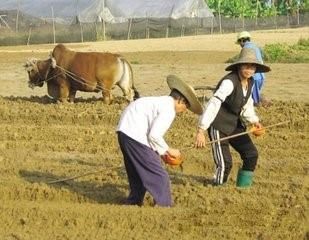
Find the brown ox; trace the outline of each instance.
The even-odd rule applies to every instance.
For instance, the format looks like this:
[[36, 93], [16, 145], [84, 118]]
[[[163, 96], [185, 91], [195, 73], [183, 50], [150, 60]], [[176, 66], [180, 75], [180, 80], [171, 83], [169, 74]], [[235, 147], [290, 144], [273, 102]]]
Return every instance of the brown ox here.
[[103, 99], [105, 103], [110, 103], [112, 99], [111, 89], [118, 84], [127, 100], [131, 101], [140, 96], [134, 86], [132, 69], [128, 61], [118, 54], [93, 52], [77, 52], [70, 50], [60, 43], [53, 50], [49, 59], [45, 60], [38, 60], [34, 59], [28, 60], [25, 66], [28, 73], [29, 80], [28, 85], [32, 88], [36, 86], [42, 87], [45, 81], [47, 84], [48, 94], [53, 98], [62, 102], [66, 102], [69, 98], [69, 102], [73, 102], [77, 91], [92, 92], [97, 92], [102, 91]]

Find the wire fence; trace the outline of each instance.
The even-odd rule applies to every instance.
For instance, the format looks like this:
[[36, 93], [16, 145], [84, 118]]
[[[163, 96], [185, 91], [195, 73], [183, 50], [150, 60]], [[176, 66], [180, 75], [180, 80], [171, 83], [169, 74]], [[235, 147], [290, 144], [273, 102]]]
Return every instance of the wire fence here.
[[152, 38], [162, 38], [197, 35], [237, 32], [245, 29], [249, 31], [255, 30], [303, 27], [309, 25], [309, 13], [297, 14], [298, 15], [277, 16], [251, 19], [245, 18], [229, 18], [217, 16], [210, 18], [184, 18], [175, 20], [170, 18], [162, 19], [149, 18], [147, 19], [130, 19], [124, 23], [118, 23], [114, 24], [101, 22], [87, 24], [78, 22], [77, 19], [71, 24], [62, 24], [57, 22], [53, 19], [45, 20], [30, 18], [24, 15], [19, 15], [19, 23], [16, 22], [16, 13], [10, 12], [0, 11], [0, 45], [24, 45], [46, 43], [84, 42], [89, 41], [114, 40]]

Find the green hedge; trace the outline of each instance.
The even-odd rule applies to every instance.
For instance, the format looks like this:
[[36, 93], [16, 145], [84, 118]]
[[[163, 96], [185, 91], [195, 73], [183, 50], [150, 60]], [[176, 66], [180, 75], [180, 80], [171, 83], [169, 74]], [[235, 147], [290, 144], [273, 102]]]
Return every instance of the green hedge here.
[[263, 50], [264, 55], [264, 59], [266, 62], [277, 63], [309, 63], [309, 39], [301, 39], [297, 42], [298, 43], [293, 45], [281, 44], [266, 44]]
[[[272, 44], [266, 44], [264, 48], [262, 49], [263, 55], [263, 59], [265, 62], [274, 63], [309, 63], [309, 37], [308, 39], [300, 38], [296, 44], [292, 45], [278, 43]], [[230, 63], [235, 62], [238, 58], [238, 54], [230, 58], [226, 61], [226, 63]]]

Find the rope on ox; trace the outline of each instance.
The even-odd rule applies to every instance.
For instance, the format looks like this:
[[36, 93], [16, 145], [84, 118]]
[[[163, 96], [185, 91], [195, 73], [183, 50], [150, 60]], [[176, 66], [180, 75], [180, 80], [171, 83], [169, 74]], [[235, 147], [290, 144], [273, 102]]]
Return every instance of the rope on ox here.
[[[27, 72], [30, 72], [34, 67], [35, 65], [38, 76], [39, 74], [39, 79], [44, 82], [47, 82], [63, 74], [64, 73], [60, 73], [53, 76], [49, 78], [46, 78], [49, 72], [47, 72], [45, 77], [42, 77], [42, 76], [37, 66], [37, 59], [35, 58], [31, 58], [27, 61], [26, 65], [24, 65]], [[51, 58], [52, 63], [52, 67], [55, 68], [56, 64], [55, 66], [55, 59], [53, 58]], [[30, 64], [32, 65], [31, 67], [29, 66]]]
[[[94, 86], [89, 84], [85, 81], [87, 80], [83, 78], [79, 76], [78, 76], [72, 72], [69, 71], [56, 64], [55, 65], [55, 69], [56, 67], [62, 70], [63, 72], [64, 70], [64, 74], [70, 76], [72, 80], [73, 80], [78, 83], [85, 85], [89, 87], [93, 87]], [[97, 85], [98, 89], [102, 91], [104, 90], [105, 91], [111, 92], [111, 90], [107, 89]], [[59, 74], [60, 75], [63, 73]]]
[[[65, 72], [64, 73], [68, 75], [75, 81], [81, 84], [85, 85], [89, 87], [93, 87], [93, 86], [87, 83], [85, 79], [79, 76], [74, 73], [67, 70], [58, 65], [57, 66], [56, 59], [54, 57], [50, 56], [50, 58], [52, 62], [52, 67], [55, 68], [57, 67], [58, 68]], [[99, 90], [104, 91], [110, 92], [113, 90], [104, 88], [102, 86], [98, 85], [96, 86]], [[131, 72], [133, 72], [132, 68], [128, 61], [125, 59], [121, 57], [120, 59], [124, 61], [126, 61], [129, 66], [131, 70]], [[123, 71], [121, 78], [122, 78], [125, 73]], [[124, 67], [124, 63], [122, 61], [122, 63]], [[132, 81], [133, 79], [133, 74], [132, 76]]]
[[[63, 74], [64, 73], [61, 73], [57, 74], [49, 78], [44, 80], [46, 82], [50, 81], [50, 80], [59, 76]], [[39, 75], [41, 79], [43, 79], [40, 74]]]
[[[51, 62], [51, 67], [55, 69], [56, 68], [58, 68], [63, 71], [63, 72], [56, 74], [46, 79], [46, 78], [42, 77], [39, 71], [38, 72], [40, 79], [41, 79], [45, 82], [47, 82], [61, 75], [67, 75], [71, 77], [71, 79], [78, 83], [85, 85], [89, 87], [93, 87], [93, 85], [88, 84], [86, 80], [86, 79], [83, 78], [65, 69], [58, 65], [57, 64], [55, 58], [51, 57], [50, 56]], [[95, 86], [99, 89], [98, 90], [110, 92], [112, 91], [101, 86]], [[29, 61], [33, 67], [36, 63], [37, 62], [33, 62], [34, 60], [34, 59], [30, 59]], [[26, 70], [28, 71], [27, 68]]]

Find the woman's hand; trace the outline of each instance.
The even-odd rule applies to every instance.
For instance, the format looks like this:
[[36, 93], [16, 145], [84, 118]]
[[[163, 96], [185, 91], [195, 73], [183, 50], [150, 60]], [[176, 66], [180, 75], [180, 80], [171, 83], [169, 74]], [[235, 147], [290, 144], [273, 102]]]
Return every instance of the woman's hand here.
[[203, 129], [199, 128], [196, 135], [195, 146], [195, 147], [200, 148], [205, 147], [206, 143], [206, 141], [204, 131]]
[[258, 129], [259, 129], [263, 128], [262, 124], [260, 122], [256, 122], [256, 123], [251, 124]]
[[251, 129], [250, 129], [253, 134], [254, 135], [258, 137], [259, 136], [260, 136], [264, 135], [266, 131], [265, 132], [265, 128], [264, 128], [261, 123], [253, 123]]

